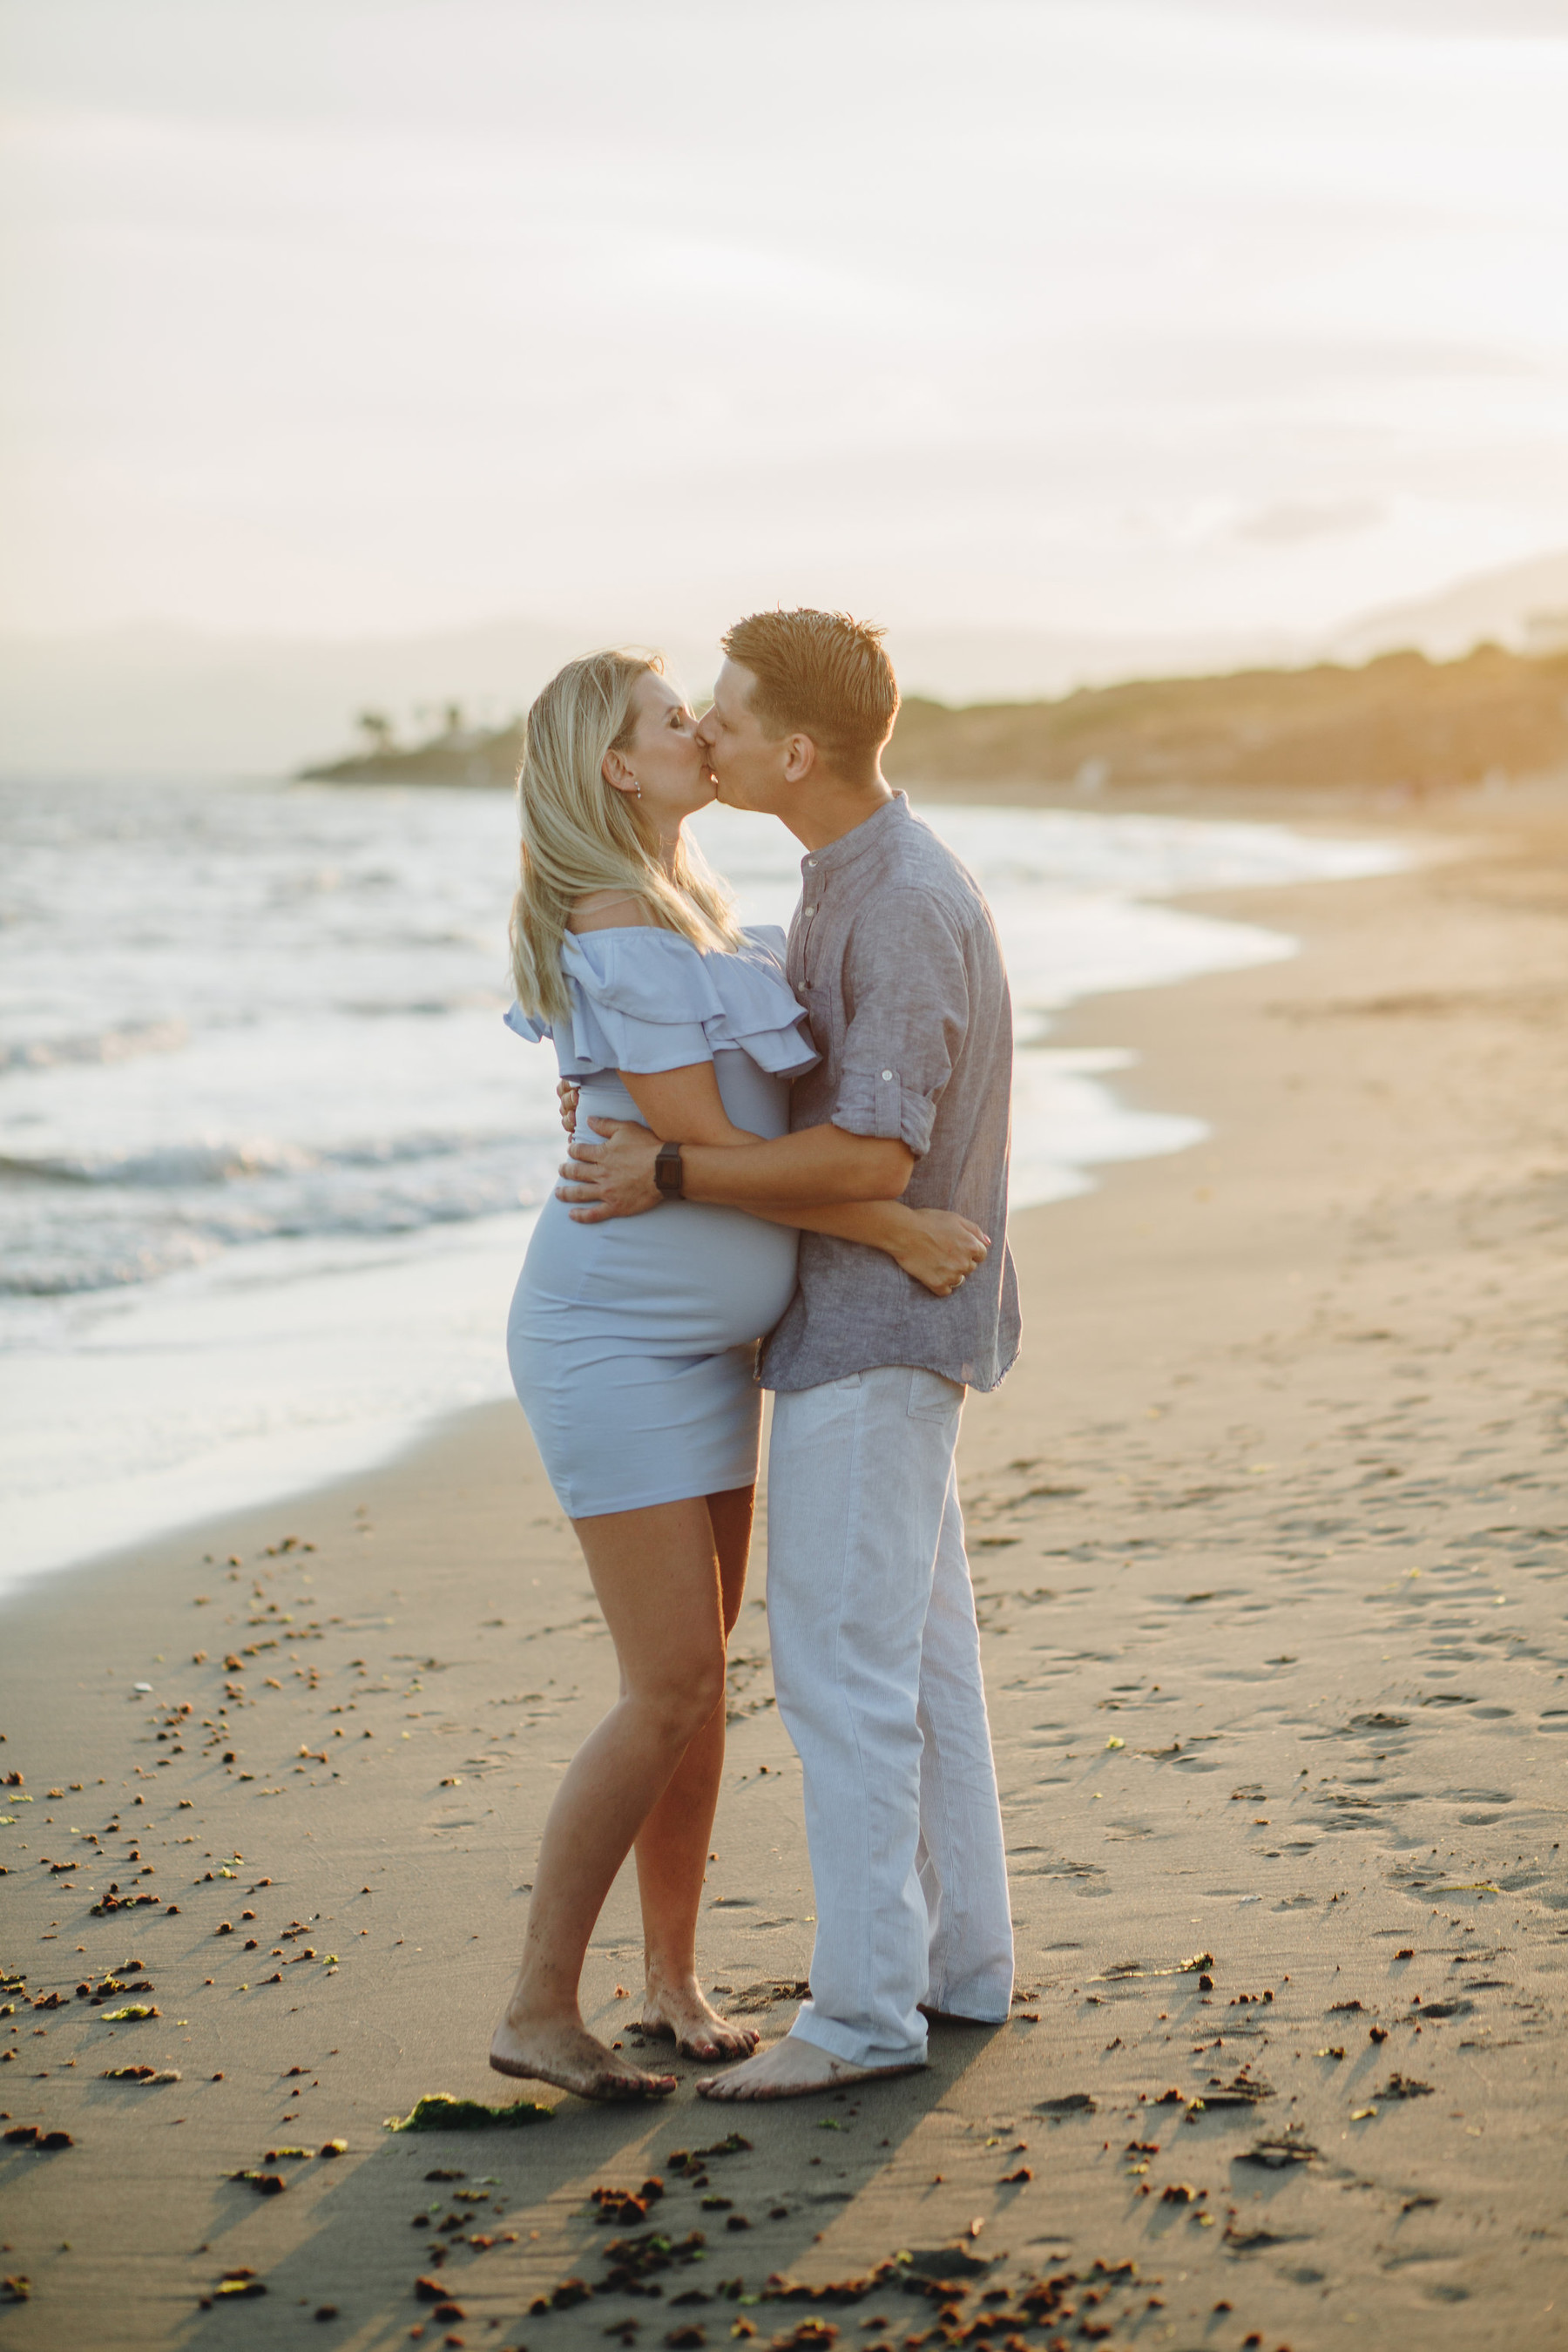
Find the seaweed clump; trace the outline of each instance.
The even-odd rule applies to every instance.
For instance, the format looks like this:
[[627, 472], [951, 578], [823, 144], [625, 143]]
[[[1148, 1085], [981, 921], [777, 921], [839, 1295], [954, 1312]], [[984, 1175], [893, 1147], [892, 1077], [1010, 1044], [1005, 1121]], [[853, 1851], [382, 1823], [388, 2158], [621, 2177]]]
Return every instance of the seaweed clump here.
[[471, 2130], [521, 2127], [553, 2119], [553, 2109], [525, 2100], [497, 2107], [440, 2093], [419, 2098], [407, 2116], [385, 2118], [384, 2128], [393, 2131]]

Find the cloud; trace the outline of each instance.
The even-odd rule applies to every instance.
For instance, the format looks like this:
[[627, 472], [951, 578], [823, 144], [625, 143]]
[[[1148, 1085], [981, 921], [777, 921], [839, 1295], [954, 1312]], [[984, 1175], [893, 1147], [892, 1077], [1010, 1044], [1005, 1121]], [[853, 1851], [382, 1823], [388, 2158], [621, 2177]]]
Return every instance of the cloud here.
[[1381, 503], [1368, 499], [1281, 501], [1256, 509], [1235, 525], [1232, 535], [1242, 541], [1267, 546], [1285, 546], [1314, 539], [1339, 536], [1368, 529], [1384, 519], [1386, 510]]

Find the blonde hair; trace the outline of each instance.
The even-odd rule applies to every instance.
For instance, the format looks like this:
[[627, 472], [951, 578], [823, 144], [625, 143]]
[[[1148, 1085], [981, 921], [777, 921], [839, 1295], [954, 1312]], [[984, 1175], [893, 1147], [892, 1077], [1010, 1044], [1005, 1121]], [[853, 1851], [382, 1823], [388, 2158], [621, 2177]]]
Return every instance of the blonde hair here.
[[696, 848], [681, 839], [669, 874], [660, 862], [658, 842], [634, 799], [606, 783], [601, 771], [607, 752], [626, 750], [635, 730], [634, 695], [642, 676], [664, 673], [662, 656], [613, 649], [569, 662], [542, 691], [528, 712], [518, 785], [521, 878], [510, 921], [512, 972], [518, 1001], [525, 1012], [553, 1023], [566, 1017], [570, 1004], [561, 971], [561, 949], [573, 908], [587, 893], [613, 889], [639, 899], [653, 926], [680, 934], [703, 952], [735, 949], [742, 936], [729, 896]]

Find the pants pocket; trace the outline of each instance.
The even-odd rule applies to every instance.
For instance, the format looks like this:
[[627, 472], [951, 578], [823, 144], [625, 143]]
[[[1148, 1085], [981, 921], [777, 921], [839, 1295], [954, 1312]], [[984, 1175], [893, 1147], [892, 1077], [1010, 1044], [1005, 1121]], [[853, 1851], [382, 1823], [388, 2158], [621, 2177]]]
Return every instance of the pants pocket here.
[[910, 1418], [924, 1422], [943, 1423], [956, 1416], [963, 1402], [965, 1392], [963, 1385], [926, 1369], [911, 1369], [908, 1414]]

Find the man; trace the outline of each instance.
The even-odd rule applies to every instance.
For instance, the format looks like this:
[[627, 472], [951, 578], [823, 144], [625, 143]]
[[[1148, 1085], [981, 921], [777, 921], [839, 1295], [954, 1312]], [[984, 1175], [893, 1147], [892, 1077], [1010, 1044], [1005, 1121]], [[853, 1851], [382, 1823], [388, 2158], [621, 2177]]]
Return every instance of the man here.
[[[764, 1348], [760, 1377], [775, 1393], [769, 1470], [768, 1606], [777, 1704], [803, 1761], [807, 1832], [818, 1917], [810, 1992], [785, 2039], [700, 2088], [722, 2100], [792, 2096], [925, 2063], [928, 2016], [1001, 2022], [1011, 2006], [1012, 1942], [1003, 1840], [953, 1459], [965, 1388], [996, 1386], [1017, 1353], [1016, 1282], [1005, 1241], [937, 1298], [879, 1251], [803, 1233], [797, 1292]], [[1011, 1006], [994, 924], [974, 880], [883, 780], [879, 761], [899, 703], [880, 632], [837, 614], [807, 610], [754, 615], [735, 625], [700, 739], [725, 803], [778, 816], [805, 845], [802, 902], [790, 932], [788, 974], [807, 1010], [822, 1063], [794, 1087], [790, 1136], [753, 1146], [680, 1150], [681, 1190], [691, 1200], [773, 1208], [852, 1196], [859, 1168], [893, 1164], [911, 1205], [955, 1209], [990, 1235], [1005, 1232], [1011, 1066]], [[565, 1196], [617, 1215], [655, 1204], [657, 1138], [636, 1124], [592, 1121], [598, 1139], [574, 1140]]]

